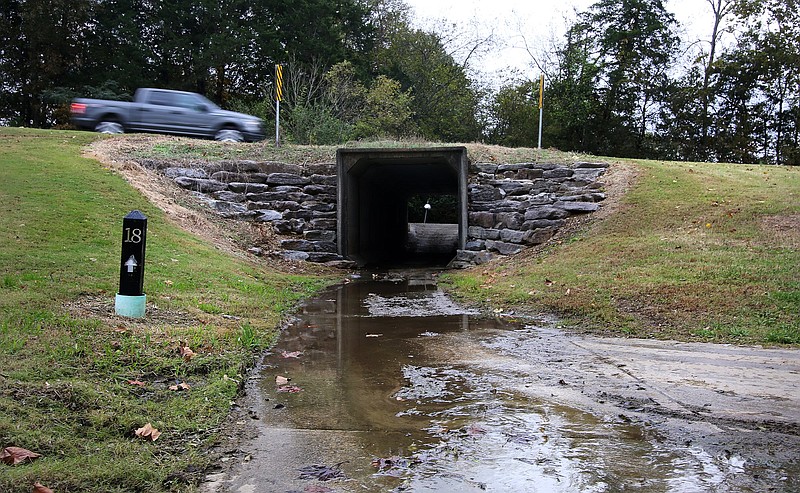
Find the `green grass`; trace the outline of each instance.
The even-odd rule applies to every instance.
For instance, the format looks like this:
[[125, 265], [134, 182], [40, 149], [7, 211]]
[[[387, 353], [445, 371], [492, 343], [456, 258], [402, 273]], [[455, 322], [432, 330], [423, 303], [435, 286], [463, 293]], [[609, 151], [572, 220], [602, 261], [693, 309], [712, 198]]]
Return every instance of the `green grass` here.
[[[35, 462], [13, 467], [0, 465], [0, 492], [28, 493], [37, 480], [58, 492], [193, 491], [209, 462], [203, 450], [213, 442], [239, 388], [240, 377], [257, 351], [273, 343], [281, 316], [327, 280], [290, 274], [229, 257], [207, 243], [171, 225], [164, 215], [116, 174], [81, 154], [83, 147], [99, 137], [91, 133], [4, 129], [0, 129], [0, 447], [20, 446], [43, 455]], [[521, 312], [557, 311], [571, 324], [604, 333], [750, 344], [800, 344], [800, 285], [797, 222], [800, 211], [800, 170], [772, 167], [639, 161], [640, 180], [621, 200], [620, 211], [537, 253], [529, 252], [489, 265], [447, 276], [454, 291], [474, 301]], [[125, 136], [130, 156], [183, 159], [265, 159], [292, 162], [332, 162], [334, 149], [303, 146], [229, 145], [167, 137]], [[122, 217], [135, 208], [149, 217], [145, 282], [149, 312], [142, 321], [113, 317], [113, 299], [117, 289]], [[472, 161], [567, 160], [573, 156], [542, 151], [467, 145]], [[133, 430], [149, 422], [164, 433], [155, 443], [136, 439]], [[181, 343], [191, 347], [198, 355], [187, 362], [178, 354]], [[192, 389], [176, 392], [168, 387], [185, 381]]]
[[521, 254], [490, 269], [478, 268], [448, 276], [454, 290], [471, 300], [521, 312], [558, 311], [574, 326], [594, 331], [650, 337], [737, 343], [800, 344], [800, 251], [797, 225], [800, 220], [800, 169], [765, 166], [639, 161], [631, 162], [639, 171], [638, 183], [622, 197], [620, 211], [535, 255]]
[[[281, 317], [299, 300], [325, 284], [324, 279], [287, 274], [226, 256], [209, 244], [174, 227], [164, 215], [116, 174], [93, 160], [81, 157], [82, 147], [99, 137], [86, 133], [1, 128], [0, 133], [0, 447], [19, 446], [43, 454], [36, 462], [11, 467], [0, 464], [0, 492], [29, 492], [37, 480], [55, 491], [108, 492], [137, 491], [193, 491], [209, 460], [202, 452], [214, 439], [238, 391], [239, 376], [252, 361], [254, 352], [274, 340]], [[148, 313], [143, 320], [123, 319], [112, 315], [118, 280], [122, 217], [136, 208], [148, 217], [145, 287]], [[164, 433], [155, 443], [135, 438], [133, 431], [149, 422]], [[178, 352], [184, 342], [198, 354], [186, 362]], [[176, 392], [168, 387], [179, 382], [189, 383], [191, 390]]]

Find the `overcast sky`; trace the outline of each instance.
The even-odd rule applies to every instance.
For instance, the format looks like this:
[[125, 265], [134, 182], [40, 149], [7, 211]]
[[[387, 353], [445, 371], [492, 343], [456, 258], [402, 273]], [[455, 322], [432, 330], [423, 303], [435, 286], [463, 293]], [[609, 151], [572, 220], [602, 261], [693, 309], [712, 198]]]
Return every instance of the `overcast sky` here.
[[[482, 59], [479, 65], [487, 72], [497, 72], [509, 67], [529, 72], [533, 70], [530, 57], [522, 47], [522, 33], [529, 44], [544, 43], [553, 34], [560, 38], [566, 30], [565, 18], [574, 19], [574, 10], [586, 11], [597, 0], [405, 0], [414, 10], [420, 27], [431, 26], [434, 19], [446, 19], [464, 26], [476, 24], [485, 26], [488, 33], [492, 28], [505, 46]], [[673, 13], [692, 39], [706, 39], [711, 29], [712, 18], [707, 0], [665, 0], [665, 7]]]

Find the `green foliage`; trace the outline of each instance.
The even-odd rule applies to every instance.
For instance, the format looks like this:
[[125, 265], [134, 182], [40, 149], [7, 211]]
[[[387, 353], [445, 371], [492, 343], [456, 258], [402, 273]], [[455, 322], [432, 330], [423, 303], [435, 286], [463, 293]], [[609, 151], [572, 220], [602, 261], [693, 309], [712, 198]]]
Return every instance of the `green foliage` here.
[[360, 0], [294, 0], [291, 4], [237, 0], [178, 0], [171, 2], [143, 2], [136, 0], [122, 0], [113, 2], [75, 1], [10, 0], [0, 3], [0, 43], [4, 48], [0, 63], [0, 121], [9, 119], [23, 125], [48, 126], [53, 124], [52, 114], [56, 107], [47, 102], [59, 87], [83, 94], [82, 86], [99, 87], [111, 80], [119, 81], [123, 90], [130, 92], [140, 86], [156, 86], [197, 91], [223, 104], [232, 99], [258, 99], [268, 96], [265, 81], [271, 81], [274, 63], [287, 61], [288, 53], [301, 63], [320, 59], [327, 67], [345, 59], [358, 60], [371, 49], [373, 35], [366, 6]]
[[538, 139], [538, 90], [532, 83], [523, 83], [516, 86], [507, 86], [500, 89], [493, 99], [491, 110], [494, 123], [487, 136], [489, 141], [496, 144], [511, 147], [534, 147]]
[[367, 93], [366, 104], [361, 117], [356, 124], [356, 137], [360, 138], [369, 137], [390, 137], [399, 138], [411, 135], [415, 128], [412, 121], [412, 111], [411, 107], [414, 99], [408, 91], [403, 92], [399, 82], [382, 75], [377, 77]]
[[287, 131], [287, 139], [294, 143], [307, 144], [328, 145], [347, 141], [351, 133], [351, 126], [335, 117], [330, 107], [320, 103], [309, 106], [294, 106], [284, 124]]
[[[458, 201], [456, 195], [414, 195], [408, 199], [407, 209], [409, 222], [420, 222], [447, 224], [454, 224], [458, 223]], [[426, 215], [425, 203], [431, 206]]]
[[376, 56], [381, 73], [400, 83], [402, 88], [413, 96], [411, 108], [415, 125], [423, 138], [448, 142], [472, 142], [480, 137], [481, 129], [476, 117], [479, 105], [479, 95], [468, 78], [463, 67], [457, 64], [446, 50], [440, 37], [436, 34], [410, 28], [406, 25], [400, 25], [388, 34], [388, 45], [378, 50]]

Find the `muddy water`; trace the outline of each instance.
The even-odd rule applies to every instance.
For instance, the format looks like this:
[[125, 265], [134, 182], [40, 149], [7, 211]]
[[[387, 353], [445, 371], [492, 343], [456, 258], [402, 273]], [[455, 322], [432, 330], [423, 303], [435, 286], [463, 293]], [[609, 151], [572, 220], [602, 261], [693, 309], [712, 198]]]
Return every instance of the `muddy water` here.
[[256, 410], [262, 428], [252, 454], [261, 458], [251, 464], [230, 491], [248, 492], [271, 491], [557, 492], [632, 491], [665, 492], [729, 491], [725, 486], [730, 476], [744, 471], [734, 456], [724, 468], [699, 447], [664, 445], [655, 431], [631, 423], [625, 416], [592, 414], [515, 391], [533, 376], [477, 369], [475, 364], [458, 364], [460, 347], [452, 345], [462, 337], [495, 345], [504, 333], [537, 328], [482, 317], [456, 306], [438, 289], [430, 274], [410, 280], [358, 280], [329, 290], [304, 305], [296, 321], [283, 334], [272, 354], [267, 356], [256, 392], [264, 407]]

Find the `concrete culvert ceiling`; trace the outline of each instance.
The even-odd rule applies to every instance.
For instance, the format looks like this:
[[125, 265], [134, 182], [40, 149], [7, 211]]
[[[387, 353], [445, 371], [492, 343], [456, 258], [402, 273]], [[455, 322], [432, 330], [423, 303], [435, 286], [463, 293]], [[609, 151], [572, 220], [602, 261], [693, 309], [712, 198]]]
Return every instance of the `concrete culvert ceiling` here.
[[[337, 154], [338, 188], [338, 246], [340, 254], [363, 265], [395, 266], [412, 264], [419, 265], [436, 265], [445, 264], [454, 258], [458, 249], [462, 248], [465, 242], [467, 225], [466, 199], [467, 167], [466, 149], [461, 147], [426, 149], [340, 149]], [[456, 200], [451, 201], [456, 210], [448, 216], [457, 218], [455, 224], [422, 225], [409, 222], [408, 202], [413, 196], [454, 196]]]

